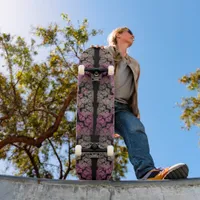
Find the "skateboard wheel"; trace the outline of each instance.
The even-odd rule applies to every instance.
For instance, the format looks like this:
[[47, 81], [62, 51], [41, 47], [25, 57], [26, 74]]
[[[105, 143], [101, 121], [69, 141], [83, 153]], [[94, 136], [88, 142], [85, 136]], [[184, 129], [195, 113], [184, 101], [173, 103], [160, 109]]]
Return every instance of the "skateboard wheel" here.
[[108, 66], [108, 75], [114, 75], [114, 67], [115, 66], [112, 65]]
[[80, 145], [76, 145], [75, 148], [75, 156], [81, 156], [82, 152], [82, 146]]
[[78, 68], [78, 74], [80, 75], [84, 75], [85, 73], [85, 66], [83, 65], [79, 65]]
[[111, 157], [115, 156], [114, 155], [114, 147], [112, 145], [108, 145], [107, 148], [107, 155]]

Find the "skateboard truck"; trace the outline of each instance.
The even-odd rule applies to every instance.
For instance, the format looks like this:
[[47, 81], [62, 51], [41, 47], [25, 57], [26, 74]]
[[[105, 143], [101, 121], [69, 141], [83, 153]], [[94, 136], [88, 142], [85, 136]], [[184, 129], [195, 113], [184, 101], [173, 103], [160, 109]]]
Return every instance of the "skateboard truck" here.
[[92, 77], [92, 81], [100, 81], [100, 76], [99, 72], [95, 71], [92, 75], [91, 79]]
[[94, 143], [92, 146], [92, 148], [88, 149], [81, 148], [83, 147], [80, 145], [76, 145], [75, 148], [75, 155], [77, 156], [81, 156], [82, 152], [95, 152], [93, 153], [98, 152], [107, 152], [107, 156], [113, 157], [114, 155], [114, 149], [113, 145], [108, 145], [106, 149], [100, 149], [98, 148], [98, 144]]
[[108, 72], [108, 75], [114, 75], [114, 67], [113, 65], [109, 65], [108, 68], [88, 68], [86, 69], [84, 65], [79, 65], [78, 70], [78, 74], [83, 75], [86, 73], [84, 72], [89, 72], [93, 74], [93, 76], [96, 72], [96, 76], [93, 77], [99, 77], [99, 74], [103, 72]]
[[92, 149], [96, 150], [98, 148], [98, 144], [94, 143], [92, 145]]

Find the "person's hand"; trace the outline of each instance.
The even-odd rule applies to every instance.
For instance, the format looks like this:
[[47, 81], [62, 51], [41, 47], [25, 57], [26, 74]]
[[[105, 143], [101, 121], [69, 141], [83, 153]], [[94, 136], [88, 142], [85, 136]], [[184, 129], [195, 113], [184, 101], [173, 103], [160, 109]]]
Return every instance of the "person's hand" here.
[[138, 114], [137, 118], [140, 120], [140, 114]]
[[99, 48], [104, 49], [104, 46], [96, 45], [91, 45], [92, 48]]

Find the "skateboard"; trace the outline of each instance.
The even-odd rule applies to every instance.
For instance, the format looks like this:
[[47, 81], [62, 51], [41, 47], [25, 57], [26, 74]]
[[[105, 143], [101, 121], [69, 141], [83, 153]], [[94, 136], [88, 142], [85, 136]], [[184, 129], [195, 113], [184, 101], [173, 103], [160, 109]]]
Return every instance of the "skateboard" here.
[[76, 172], [80, 180], [109, 180], [111, 177], [114, 161], [114, 149], [113, 145], [114, 133], [114, 61], [112, 55], [105, 49], [92, 47], [87, 49], [82, 53], [78, 70], [78, 80], [77, 103], [76, 139], [75, 153], [76, 159]]

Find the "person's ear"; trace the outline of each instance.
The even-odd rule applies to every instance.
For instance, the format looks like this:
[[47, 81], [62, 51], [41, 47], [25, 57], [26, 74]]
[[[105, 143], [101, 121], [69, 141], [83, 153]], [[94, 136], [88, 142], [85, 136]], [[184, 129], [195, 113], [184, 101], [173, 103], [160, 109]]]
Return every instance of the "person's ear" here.
[[120, 38], [121, 34], [117, 33], [116, 36], [116, 38]]

